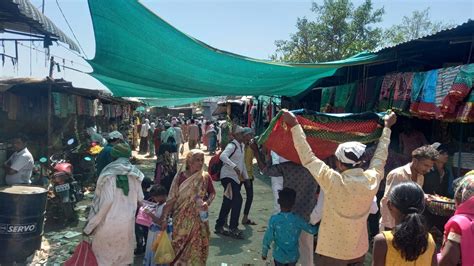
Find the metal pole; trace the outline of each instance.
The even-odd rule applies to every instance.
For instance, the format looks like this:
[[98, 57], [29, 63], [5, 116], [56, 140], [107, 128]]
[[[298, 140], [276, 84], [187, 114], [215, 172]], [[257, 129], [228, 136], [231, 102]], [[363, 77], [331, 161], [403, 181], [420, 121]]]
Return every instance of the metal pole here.
[[43, 0], [42, 3], [42, 14], [44, 14], [45, 4], [45, 0]]

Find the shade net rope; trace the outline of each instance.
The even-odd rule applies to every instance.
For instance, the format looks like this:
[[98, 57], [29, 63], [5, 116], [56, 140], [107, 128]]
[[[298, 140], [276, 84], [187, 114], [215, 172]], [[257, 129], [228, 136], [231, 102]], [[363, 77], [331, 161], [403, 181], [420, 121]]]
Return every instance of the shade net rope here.
[[[376, 141], [380, 138], [383, 128], [382, 118], [385, 113], [369, 113], [371, 112], [356, 114], [329, 114], [306, 110], [292, 111], [296, 116], [306, 135], [306, 139], [312, 150], [319, 159], [323, 160], [328, 158], [333, 155], [339, 144], [350, 141], [357, 141], [363, 143], [368, 143]], [[282, 115], [282, 110], [273, 119], [269, 126], [259, 139], [259, 144], [263, 144], [266, 148], [293, 162], [300, 163], [298, 155], [294, 145], [290, 128], [283, 122]]]

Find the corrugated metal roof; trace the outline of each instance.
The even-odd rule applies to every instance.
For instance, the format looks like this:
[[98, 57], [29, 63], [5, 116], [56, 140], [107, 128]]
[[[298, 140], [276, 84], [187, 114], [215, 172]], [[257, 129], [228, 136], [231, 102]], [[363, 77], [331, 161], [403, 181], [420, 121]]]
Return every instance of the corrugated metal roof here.
[[21, 32], [39, 34], [56, 38], [60, 41], [68, 45], [70, 49], [80, 53], [79, 46], [62, 31], [48, 18], [43, 14], [28, 0], [0, 0], [0, 29], [8, 29]]
[[417, 42], [418, 41], [422, 41], [434, 39], [441, 37], [445, 35], [447, 36], [450, 35], [457, 35], [462, 32], [466, 31], [465, 33], [469, 34], [469, 30], [471, 35], [474, 34], [474, 20], [469, 19], [468, 21], [463, 23], [459, 25], [444, 29], [437, 32], [436, 33], [428, 34], [419, 38], [414, 39], [406, 41], [401, 43], [390, 45], [375, 49], [376, 50], [372, 51], [378, 53], [397, 48], [402, 47], [411, 43]]

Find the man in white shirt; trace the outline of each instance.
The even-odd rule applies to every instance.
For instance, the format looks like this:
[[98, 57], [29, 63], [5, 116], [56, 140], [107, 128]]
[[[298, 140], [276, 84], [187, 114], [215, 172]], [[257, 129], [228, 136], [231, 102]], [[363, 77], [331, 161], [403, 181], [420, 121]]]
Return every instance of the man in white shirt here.
[[149, 119], [145, 119], [145, 124], [144, 122], [141, 126], [140, 135], [140, 146], [139, 153], [142, 154], [146, 154], [148, 151], [148, 147], [149, 147], [148, 143], [149, 139], [149, 134], [150, 126]]
[[[181, 122], [179, 121], [176, 122], [178, 123], [174, 126], [175, 132], [175, 139], [177, 147], [177, 152], [175, 156], [178, 156], [178, 152], [179, 153], [183, 154], [184, 150], [181, 149], [181, 145], [185, 139], [181, 128]], [[176, 160], [179, 160], [179, 157], [176, 157]]]
[[[271, 180], [271, 184], [272, 190], [274, 197], [274, 214], [276, 214], [280, 212], [280, 207], [278, 203], [278, 195], [279, 191], [283, 189], [284, 180], [283, 176], [270, 176]], [[277, 165], [286, 162], [288, 162], [288, 160], [280, 156], [276, 153], [273, 151], [271, 151], [271, 155], [272, 165]]]
[[26, 147], [27, 142], [25, 136], [18, 136], [13, 139], [13, 144], [14, 152], [9, 159], [5, 162], [3, 166], [5, 170], [6, 174], [6, 181], [7, 185], [24, 184], [30, 184], [31, 182], [30, 177], [31, 179], [32, 172], [34, 165], [34, 161], [33, 157]]
[[219, 157], [223, 163], [220, 175], [221, 183], [224, 188], [224, 195], [218, 219], [217, 218], [215, 229], [217, 234], [228, 234], [224, 230], [224, 225], [226, 222], [229, 212], [231, 213], [229, 227], [229, 235], [232, 237], [242, 239], [244, 234], [238, 228], [239, 219], [243, 200], [240, 191], [240, 183], [245, 180], [249, 180], [245, 165], [244, 157], [243, 128], [240, 127], [235, 130], [234, 139], [229, 143]]

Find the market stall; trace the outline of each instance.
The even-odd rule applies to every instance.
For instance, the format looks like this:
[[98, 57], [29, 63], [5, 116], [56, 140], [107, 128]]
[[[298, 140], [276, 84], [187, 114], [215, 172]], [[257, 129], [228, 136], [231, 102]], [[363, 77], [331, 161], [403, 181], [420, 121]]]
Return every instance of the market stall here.
[[[20, 133], [29, 138], [28, 148], [36, 159], [64, 149], [66, 139], [75, 138], [79, 143], [86, 138], [86, 128], [96, 126], [99, 132], [108, 132], [119, 128], [121, 124], [129, 124], [130, 117], [136, 103], [106, 95], [101, 91], [84, 89], [73, 87], [71, 83], [63, 80], [21, 78], [15, 79], [0, 80], [0, 123], [4, 126], [0, 127], [0, 143], [8, 143], [11, 138]], [[7, 155], [12, 152], [7, 149]]]

